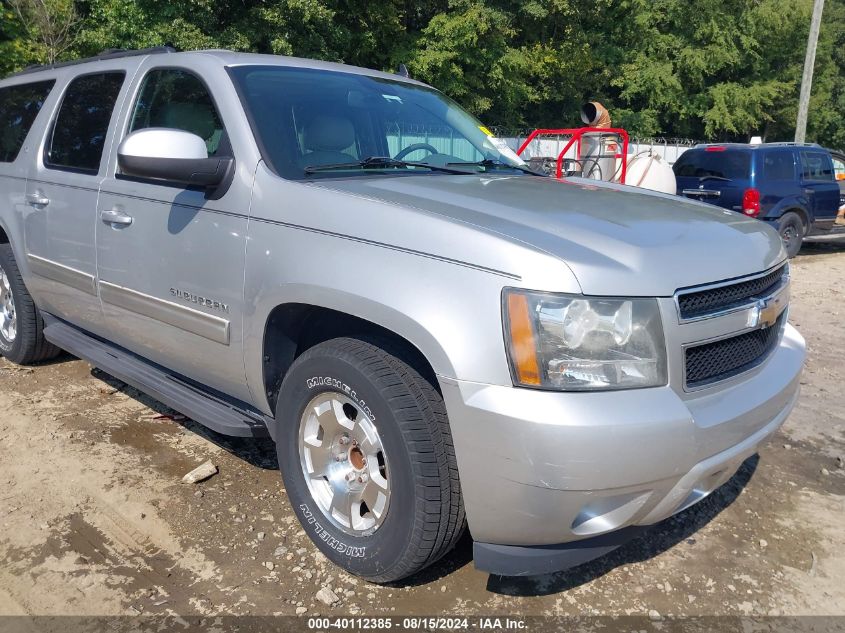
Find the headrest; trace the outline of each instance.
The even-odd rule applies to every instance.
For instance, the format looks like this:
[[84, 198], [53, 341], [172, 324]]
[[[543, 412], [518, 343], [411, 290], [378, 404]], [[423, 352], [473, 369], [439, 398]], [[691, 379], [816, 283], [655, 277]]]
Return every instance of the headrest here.
[[338, 151], [349, 147], [355, 143], [355, 130], [350, 120], [346, 118], [326, 115], [317, 115], [306, 124], [303, 133], [303, 142], [305, 150], [316, 151]]
[[170, 103], [165, 107], [161, 122], [161, 126], [187, 131], [195, 134], [206, 140], [210, 139], [217, 129], [216, 118], [210, 106], [206, 104], [180, 103]]

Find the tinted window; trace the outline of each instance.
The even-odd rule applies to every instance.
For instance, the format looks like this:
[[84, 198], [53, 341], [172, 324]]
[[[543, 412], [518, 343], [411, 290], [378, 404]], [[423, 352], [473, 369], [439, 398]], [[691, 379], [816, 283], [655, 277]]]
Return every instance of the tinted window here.
[[10, 162], [14, 161], [23, 144], [31, 126], [53, 86], [55, 82], [52, 80], [20, 85], [0, 89], [0, 162]]
[[820, 152], [802, 152], [801, 157], [802, 177], [807, 180], [826, 181], [830, 181], [834, 180], [833, 167], [831, 160], [827, 154]]
[[675, 164], [673, 168], [677, 177], [696, 177], [701, 178], [709, 176], [731, 179], [748, 179], [750, 174], [750, 153], [746, 151], [719, 151], [691, 150], [684, 153]]
[[70, 169], [91, 172], [98, 171], [109, 124], [116, 100], [124, 79], [124, 72], [87, 75], [78, 78], [71, 82], [65, 94], [54, 124], [52, 138], [45, 157], [45, 164], [50, 167]]
[[794, 180], [795, 176], [794, 161], [792, 152], [780, 152], [768, 152], [764, 154], [763, 163], [763, 178], [767, 180]]
[[190, 72], [173, 69], [162, 69], [149, 72], [145, 78], [134, 111], [129, 132], [152, 127], [160, 127], [184, 130], [198, 135], [205, 141], [209, 155], [214, 155], [218, 150], [224, 129], [219, 115], [210, 94], [201, 80]]

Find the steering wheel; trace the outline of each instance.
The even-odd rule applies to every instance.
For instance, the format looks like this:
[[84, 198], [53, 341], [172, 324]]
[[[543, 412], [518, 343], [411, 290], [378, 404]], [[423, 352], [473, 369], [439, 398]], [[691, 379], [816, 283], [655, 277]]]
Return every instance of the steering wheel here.
[[395, 155], [394, 159], [401, 160], [411, 153], [417, 150], [426, 150], [432, 155], [439, 153], [437, 149], [428, 143], [415, 143], [404, 148]]

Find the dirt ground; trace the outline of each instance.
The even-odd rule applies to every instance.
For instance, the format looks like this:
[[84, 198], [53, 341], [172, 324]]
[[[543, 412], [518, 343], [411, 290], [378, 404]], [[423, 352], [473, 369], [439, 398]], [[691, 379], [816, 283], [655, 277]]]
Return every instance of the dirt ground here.
[[[35, 368], [17, 368], [0, 358], [0, 614], [87, 615], [179, 614], [183, 615], [358, 614], [375, 615], [438, 614], [655, 615], [845, 615], [845, 403], [845, 243], [807, 245], [793, 263], [792, 321], [807, 339], [809, 354], [800, 402], [781, 432], [726, 485], [708, 499], [605, 558], [570, 572], [519, 580], [490, 576], [473, 569], [468, 537], [443, 563], [401, 586], [379, 587], [358, 580], [334, 568], [312, 545], [295, 520], [280, 479], [274, 449], [268, 441], [230, 440], [188, 421], [168, 419], [163, 406], [69, 355]], [[209, 458], [220, 468], [217, 475], [199, 484], [181, 484], [181, 476]], [[317, 591], [329, 585], [341, 600], [330, 608], [317, 600]]]

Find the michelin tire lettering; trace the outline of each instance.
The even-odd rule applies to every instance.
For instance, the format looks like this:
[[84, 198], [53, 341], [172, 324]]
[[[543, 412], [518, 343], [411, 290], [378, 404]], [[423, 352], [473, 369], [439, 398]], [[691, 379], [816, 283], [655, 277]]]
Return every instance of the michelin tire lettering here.
[[312, 527], [318, 538], [339, 553], [355, 558], [363, 558], [366, 554], [366, 548], [347, 545], [331, 535], [322, 526], [306, 504], [300, 504], [299, 507], [303, 514], [303, 519], [306, 524]]
[[312, 377], [305, 382], [308, 389], [312, 389], [322, 386], [327, 386], [335, 389], [348, 396], [361, 408], [371, 421], [376, 422], [376, 417], [365, 401], [358, 398], [356, 391], [341, 380], [328, 376], [324, 377]]

